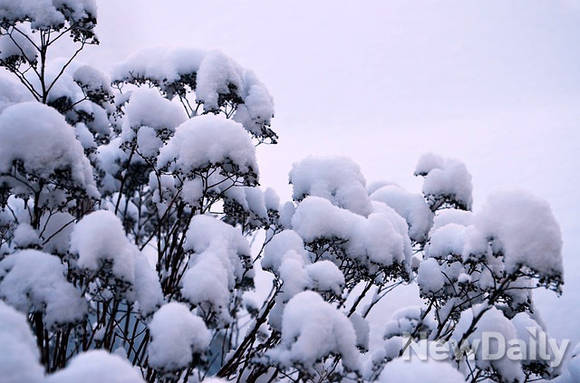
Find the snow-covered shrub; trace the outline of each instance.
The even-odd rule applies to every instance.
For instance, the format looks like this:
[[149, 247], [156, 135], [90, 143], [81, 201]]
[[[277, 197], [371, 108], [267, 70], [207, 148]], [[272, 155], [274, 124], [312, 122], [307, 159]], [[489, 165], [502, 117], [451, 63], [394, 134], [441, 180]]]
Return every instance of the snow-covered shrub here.
[[[546, 202], [522, 192], [492, 194], [487, 203], [472, 212], [472, 178], [463, 163], [431, 154], [421, 157], [415, 173], [424, 177], [422, 194], [385, 182], [368, 185], [358, 165], [344, 157], [309, 157], [295, 163], [289, 174], [293, 200], [282, 202], [272, 189], [261, 187], [256, 152], [262, 143], [276, 143], [278, 136], [271, 128], [274, 104], [267, 88], [251, 73], [220, 52], [161, 48], [141, 51], [116, 67], [111, 76], [74, 59], [87, 44], [95, 44], [96, 7], [94, 0], [0, 0], [0, 65], [8, 70], [0, 79], [0, 380], [11, 382], [374, 382], [393, 382], [418, 380], [510, 382], [553, 377], [564, 370], [563, 379], [578, 377], [577, 352], [562, 370], [543, 358], [485, 361], [477, 352], [444, 362], [408, 363], [400, 359], [413, 339], [430, 345], [453, 341], [463, 346], [475, 344], [485, 330], [498, 331], [511, 339], [518, 336], [534, 347], [525, 328], [546, 334], [533, 305], [532, 290], [542, 286], [560, 292], [563, 281], [560, 230]], [[386, 319], [374, 308], [399, 285], [416, 283], [425, 307], [402, 307]], [[67, 35], [76, 49], [70, 58], [50, 60], [54, 41], [65, 42]], [[374, 342], [370, 335], [377, 325], [384, 326], [383, 341]]]

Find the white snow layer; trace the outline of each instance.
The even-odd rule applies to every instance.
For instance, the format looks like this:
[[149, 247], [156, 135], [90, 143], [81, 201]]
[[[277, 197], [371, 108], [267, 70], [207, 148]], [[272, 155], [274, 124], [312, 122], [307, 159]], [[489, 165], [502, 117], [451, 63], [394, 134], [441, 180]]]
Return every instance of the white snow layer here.
[[413, 241], [424, 242], [433, 223], [433, 214], [427, 205], [422, 195], [411, 193], [396, 185], [388, 185], [378, 188], [370, 197], [372, 200], [379, 201], [384, 203], [392, 208], [406, 220], [409, 227], [409, 236]]
[[129, 104], [127, 104], [126, 113], [130, 127], [136, 130], [142, 126], [146, 126], [158, 131], [166, 130], [172, 132], [179, 125], [184, 122], [187, 118], [183, 109], [181, 106], [168, 100], [160, 95], [158, 91], [154, 89], [138, 89], [131, 92]]
[[97, 272], [108, 262], [112, 263], [112, 272], [115, 277], [133, 284], [135, 280], [135, 255], [137, 250], [129, 241], [125, 235], [121, 220], [111, 212], [104, 210], [100, 210], [91, 213], [82, 218], [75, 226], [71, 235], [71, 252], [78, 254], [77, 266], [82, 269], [86, 269], [92, 272]]
[[300, 201], [307, 196], [315, 196], [325, 198], [335, 205], [361, 215], [367, 216], [372, 210], [366, 189], [366, 182], [358, 165], [348, 158], [340, 157], [315, 157], [311, 156], [293, 165], [289, 175], [289, 180], [293, 187], [293, 196], [294, 200]]
[[136, 82], [149, 81], [157, 85], [170, 99], [177, 93], [183, 96], [185, 91], [178, 83], [182, 81], [195, 91], [196, 101], [203, 104], [205, 112], [218, 112], [222, 96], [237, 99], [239, 103], [233, 118], [244, 126], [247, 130], [260, 137], [263, 126], [268, 126], [274, 113], [273, 100], [266, 88], [251, 71], [245, 70], [230, 58], [218, 51], [207, 51], [179, 48], [175, 49], [161, 48], [153, 48], [140, 51], [116, 67], [113, 72], [113, 81], [120, 81]]
[[148, 262], [146, 258], [126, 237], [120, 219], [111, 212], [106, 210], [100, 210], [91, 213], [82, 218], [74, 227], [71, 234], [70, 248], [71, 252], [78, 255], [75, 266], [90, 273], [97, 273], [110, 265], [110, 271], [115, 278], [128, 283], [127, 299], [139, 302], [139, 310], [142, 315], [147, 316], [153, 312], [163, 301], [163, 295], [157, 274]]
[[194, 305], [207, 304], [220, 315], [223, 320], [229, 320], [228, 306], [231, 292], [235, 286], [245, 278], [253, 278], [253, 270], [247, 271], [245, 266], [250, 256], [250, 248], [240, 229], [229, 225], [213, 217], [206, 215], [197, 215], [192, 220], [186, 234], [185, 249], [193, 252], [189, 261], [188, 267], [182, 278], [181, 292], [184, 298]]
[[206, 327], [202, 319], [196, 316], [183, 304], [174, 302], [163, 305], [154, 315], [149, 325], [151, 336], [151, 342], [148, 348], [149, 363], [152, 367], [165, 371], [174, 371], [189, 366], [193, 359], [193, 354], [199, 354], [204, 352], [209, 345], [211, 338], [211, 334]]
[[409, 265], [411, 254], [410, 242], [405, 221], [393, 210], [384, 204], [378, 212], [370, 214], [368, 218], [351, 212], [333, 205], [328, 200], [318, 197], [307, 197], [298, 206], [292, 220], [293, 229], [308, 243], [321, 239], [340, 239], [347, 240], [346, 247], [348, 256], [372, 269], [373, 265], [390, 266], [396, 263], [405, 265]]
[[15, 160], [21, 161], [25, 170], [39, 177], [48, 178], [58, 170], [70, 170], [72, 179], [76, 185], [86, 190], [90, 196], [95, 197], [99, 195], [94, 182], [92, 168], [88, 160], [84, 155], [83, 148], [75, 136], [74, 130], [66, 122], [63, 116], [54, 109], [43, 104], [35, 102], [25, 102], [7, 107], [0, 115], [0, 172], [8, 172]]
[[85, 300], [81, 298], [81, 292], [66, 280], [66, 268], [58, 257], [35, 250], [25, 250], [11, 254], [0, 262], [0, 298], [23, 313], [32, 313], [39, 312], [44, 314], [44, 321], [48, 327], [53, 327], [67, 323], [75, 323], [83, 319], [86, 314], [87, 308]]
[[461, 383], [466, 380], [463, 375], [449, 363], [444, 362], [440, 362], [430, 359], [423, 361], [417, 358], [409, 360], [398, 358], [386, 364], [386, 365], [378, 380], [379, 383], [402, 383], [429, 382], [436, 381], [440, 383]]
[[117, 355], [111, 354], [103, 350], [92, 350], [80, 354], [76, 356], [68, 363], [67, 367], [48, 376], [45, 381], [47, 383], [76, 383], [80, 382], [85, 383], [144, 383], [140, 373], [131, 364], [121, 357]]
[[360, 370], [360, 355], [356, 347], [357, 337], [351, 321], [341, 312], [336, 309], [330, 304], [324, 301], [320, 295], [311, 291], [304, 291], [294, 296], [288, 303], [284, 309], [282, 324], [282, 332], [281, 345], [269, 353], [274, 359], [285, 365], [294, 365], [299, 364], [307, 367], [312, 365], [322, 358], [332, 353], [341, 354], [343, 366], [351, 370]]
[[0, 343], [2, 346], [2, 351], [0, 359], [0, 376], [3, 383], [39, 383], [43, 381], [44, 370], [39, 361], [39, 353], [37, 348], [36, 341], [32, 333], [25, 316], [0, 300]]
[[[79, 21], [86, 18], [96, 17], [97, 13], [96, 0], [21, 0], [17, 1], [11, 0], [0, 0], [0, 20], [12, 22], [30, 19], [32, 29], [54, 29], [59, 27], [65, 23], [65, 13], [70, 17], [71, 21]], [[63, 11], [66, 6], [66, 12]]]
[[561, 230], [547, 202], [523, 191], [506, 191], [491, 195], [476, 217], [476, 226], [488, 237], [494, 240], [494, 246], [501, 248], [505, 259], [506, 270], [511, 273], [520, 265], [526, 266], [545, 276], [561, 275], [563, 271]]
[[428, 197], [440, 198], [445, 197], [450, 198], [460, 203], [466, 209], [471, 209], [472, 201], [472, 187], [471, 176], [462, 162], [452, 159], [445, 159], [433, 154], [425, 154], [420, 158], [416, 167], [415, 174], [424, 176], [423, 193]]
[[561, 277], [563, 272], [562, 259], [562, 242], [560, 228], [548, 204], [543, 200], [522, 191], [506, 191], [492, 194], [477, 213], [460, 213], [455, 209], [444, 210], [438, 213], [429, 243], [425, 252], [428, 257], [443, 259], [449, 255], [462, 256], [464, 260], [484, 257], [491, 252], [503, 255], [502, 260], [506, 273], [513, 273], [523, 265], [544, 277]]
[[211, 166], [216, 165], [233, 164], [243, 173], [253, 172], [257, 174], [258, 168], [255, 156], [255, 148], [250, 139], [240, 124], [222, 117], [213, 115], [203, 115], [189, 120], [177, 127], [175, 134], [161, 150], [158, 159], [158, 166], [163, 167], [171, 164], [171, 168], [185, 174]]

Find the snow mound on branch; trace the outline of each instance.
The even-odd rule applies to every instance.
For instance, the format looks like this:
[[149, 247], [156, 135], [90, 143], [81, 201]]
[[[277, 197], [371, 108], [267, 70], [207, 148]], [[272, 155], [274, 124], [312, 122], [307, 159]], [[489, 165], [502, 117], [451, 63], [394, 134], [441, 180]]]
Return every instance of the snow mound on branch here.
[[431, 293], [435, 293], [443, 287], [444, 283], [444, 276], [442, 273], [438, 263], [435, 259], [430, 258], [421, 262], [418, 270], [417, 283], [420, 288], [422, 293], [426, 294]]
[[476, 226], [490, 238], [494, 238], [494, 247], [500, 248], [504, 255], [504, 263], [508, 273], [514, 271], [521, 265], [526, 266], [545, 276], [561, 276], [563, 272], [562, 257], [562, 242], [560, 228], [547, 202], [523, 191], [507, 191], [491, 195], [476, 217]]
[[19, 31], [14, 31], [10, 34], [4, 34], [0, 36], [0, 61], [13, 65], [21, 60], [25, 62], [36, 64], [37, 62], [38, 51], [35, 46], [31, 41], [35, 41], [29, 28], [20, 26]]
[[29, 327], [25, 316], [6, 304], [0, 300], [0, 344], [2, 344], [2, 356], [0, 359], [0, 375], [4, 383], [22, 383], [20, 382], [33, 383], [43, 381], [44, 369], [39, 363], [39, 353], [37, 348], [36, 341]]
[[411, 257], [410, 241], [407, 232], [407, 226], [403, 219], [392, 209], [383, 204], [379, 212], [370, 214], [368, 218], [359, 215], [333, 205], [328, 200], [318, 197], [307, 197], [298, 206], [292, 220], [292, 225], [295, 231], [308, 243], [323, 239], [339, 239], [347, 241], [345, 245], [347, 256], [369, 267], [373, 265], [390, 266], [395, 264], [408, 265]]
[[237, 170], [248, 178], [257, 178], [258, 167], [256, 161], [254, 145], [239, 123], [214, 115], [203, 115], [189, 120], [177, 127], [175, 134], [161, 150], [158, 159], [158, 164], [160, 168], [167, 166], [182, 173], [186, 174], [212, 166], [219, 165], [224, 169], [233, 172]]
[[221, 319], [226, 321], [230, 320], [227, 308], [230, 298], [231, 292], [247, 278], [253, 278], [253, 272], [250, 262], [250, 248], [240, 230], [208, 215], [197, 215], [192, 220], [188, 229], [184, 246], [186, 250], [193, 251], [189, 261], [188, 267], [182, 278], [181, 295], [191, 303], [195, 305], [209, 305], [211, 309], [221, 315]]
[[24, 250], [15, 253], [0, 261], [0, 297], [18, 310], [25, 313], [42, 312], [45, 316], [44, 320], [47, 327], [52, 327], [67, 323], [76, 323], [84, 318], [87, 308], [86, 302], [81, 298], [81, 292], [66, 280], [66, 269], [58, 257], [35, 250]]
[[307, 368], [311, 367], [319, 360], [333, 353], [341, 354], [343, 366], [351, 370], [360, 370], [360, 355], [356, 347], [356, 334], [351, 322], [344, 314], [322, 299], [320, 295], [311, 291], [305, 291], [296, 295], [289, 301], [284, 310], [282, 324], [282, 332], [281, 345], [268, 353], [273, 359], [286, 366], [295, 365], [301, 365]]
[[289, 174], [289, 180], [293, 187], [293, 200], [300, 201], [308, 196], [315, 196], [324, 198], [330, 201], [335, 205], [366, 217], [372, 210], [366, 187], [366, 181], [360, 170], [359, 166], [350, 159], [342, 157], [309, 157], [299, 162], [294, 164]]
[[154, 314], [149, 326], [152, 339], [148, 347], [149, 363], [153, 368], [165, 371], [174, 371], [189, 366], [193, 359], [193, 354], [199, 354], [204, 352], [209, 345], [211, 338], [211, 334], [206, 327], [202, 319], [192, 314], [184, 304], [173, 302], [164, 305]]
[[165, 130], [173, 132], [177, 126], [184, 122], [187, 118], [183, 109], [180, 105], [174, 103], [161, 96], [157, 90], [153, 89], [138, 89], [131, 92], [130, 99], [126, 109], [126, 113], [130, 127], [136, 129], [142, 126], [146, 126], [155, 130], [156, 132]]
[[430, 231], [433, 232], [446, 225], [451, 223], [460, 225], [464, 226], [468, 226], [473, 224], [473, 213], [469, 211], [457, 209], [442, 209], [437, 212], [434, 218], [433, 222], [433, 226]]
[[448, 224], [443, 226], [432, 232], [430, 240], [425, 249], [425, 253], [427, 257], [439, 259], [445, 259], [449, 255], [457, 257], [461, 257], [464, 253], [466, 232], [467, 228], [465, 226], [453, 223]]
[[[146, 81], [150, 81], [158, 86], [172, 98], [175, 94], [176, 90], [171, 87], [175, 82], [180, 81], [183, 77], [192, 75], [197, 73], [200, 65], [205, 55], [205, 51], [197, 49], [184, 48], [178, 49], [171, 49], [159, 47], [141, 50], [132, 55], [125, 61], [117, 65], [113, 70], [112, 79], [113, 82], [131, 82], [140, 83]], [[195, 79], [190, 83], [195, 87]]]
[[284, 259], [284, 257], [289, 251], [293, 251], [304, 259], [307, 257], [302, 238], [293, 230], [285, 230], [273, 236], [269, 243], [265, 246], [264, 253], [261, 264], [262, 264], [262, 268], [266, 270], [277, 271], [281, 265]]
[[414, 174], [424, 176], [423, 192], [427, 198], [432, 207], [443, 201], [451, 202], [466, 210], [470, 210], [472, 203], [472, 187], [471, 176], [462, 162], [452, 159], [445, 159], [434, 154], [425, 154], [419, 160]]
[[35, 102], [24, 102], [6, 108], [0, 115], [0, 172], [9, 172], [13, 162], [17, 160], [21, 161], [25, 170], [39, 177], [47, 179], [56, 172], [60, 170], [70, 170], [72, 180], [76, 186], [83, 188], [90, 195], [94, 197], [99, 196], [95, 185], [91, 166], [83, 151], [81, 144], [75, 137], [74, 131], [56, 110], [45, 105]]
[[164, 301], [163, 293], [161, 287], [157, 274], [150, 264], [145, 255], [141, 254], [136, 257], [135, 264], [135, 272], [134, 297], [129, 297], [131, 298], [139, 303], [139, 312], [144, 316], [148, 316], [154, 312]]
[[436, 361], [431, 359], [424, 361], [417, 358], [410, 360], [406, 360], [402, 358], [398, 358], [388, 363], [387, 363], [377, 382], [382, 383], [400, 382], [400, 383], [423, 382], [431, 382], [436, 376], [436, 381], [442, 383], [462, 383], [466, 380], [463, 375], [449, 363]]
[[111, 81], [109, 77], [100, 71], [88, 65], [80, 65], [74, 70], [73, 79], [85, 92], [89, 97], [98, 95], [102, 96], [113, 97], [112, 90], [110, 85]]
[[[476, 340], [481, 342], [485, 333], [494, 333], [501, 334], [507, 342], [517, 339], [517, 331], [512, 322], [506, 318], [502, 312], [496, 308], [483, 305], [477, 305], [470, 309], [462, 312], [461, 317], [453, 333], [452, 338], [458, 342], [468, 331], [474, 317], [479, 315], [482, 310], [487, 310], [482, 316], [473, 332], [467, 338], [467, 342], [472, 345]], [[482, 356], [484, 347], [479, 347], [476, 351], [476, 357], [475, 362], [477, 366], [483, 369], [487, 369], [492, 368], [499, 373], [504, 381], [522, 381], [524, 376], [520, 361], [516, 360], [510, 360], [505, 354], [502, 358], [495, 360], [485, 360]], [[498, 346], [497, 342], [489, 342], [489, 353], [498, 354]]]
[[313, 290], [321, 292], [333, 292], [335, 295], [340, 296], [345, 284], [344, 276], [340, 269], [333, 263], [327, 260], [322, 260], [305, 266], [306, 273], [308, 274], [310, 281], [310, 286]]
[[399, 214], [404, 218], [409, 226], [409, 236], [413, 241], [424, 242], [433, 223], [433, 214], [427, 205], [422, 195], [411, 193], [396, 185], [389, 185], [378, 188], [375, 192], [371, 194], [370, 199], [382, 202], [394, 209]]
[[71, 252], [78, 254], [76, 263], [79, 268], [88, 270], [92, 272], [97, 272], [107, 263], [111, 263], [111, 271], [115, 277], [133, 284], [135, 280], [135, 258], [136, 248], [130, 244], [124, 233], [121, 221], [111, 211], [100, 210], [88, 214], [76, 224], [71, 235]]
[[86, 19], [95, 18], [97, 14], [96, 0], [21, 0], [17, 1], [11, 0], [0, 0], [0, 21], [12, 24], [18, 21], [30, 20], [32, 29], [58, 29], [67, 20], [73, 22], [80, 22]]
[[0, 92], [0, 113], [8, 107], [14, 104], [31, 101], [33, 101], [33, 97], [31, 93], [20, 83], [11, 77], [8, 73], [4, 71], [0, 71], [0, 89], [2, 89], [2, 92]]
[[117, 66], [113, 72], [113, 82], [128, 82], [137, 84], [148, 82], [158, 86], [170, 99], [176, 95], [185, 96], [188, 88], [195, 91], [196, 102], [203, 104], [204, 112], [217, 112], [228, 100], [238, 106], [233, 118], [244, 126], [250, 132], [258, 137], [272, 135], [265, 127], [269, 126], [274, 113], [273, 99], [265, 87], [252, 72], [240, 67], [235, 61], [218, 51], [206, 51], [194, 49], [183, 49], [154, 48], [141, 51], [130, 57], [123, 63]]
[[394, 312], [390, 321], [386, 322], [384, 333], [383, 335], [384, 339], [390, 339], [411, 334], [419, 327], [423, 330], [427, 330], [435, 326], [433, 319], [426, 315], [424, 310], [418, 306], [407, 306], [409, 307], [404, 307]]
[[518, 191], [510, 191], [493, 194], [479, 211], [474, 214], [460, 212], [452, 209], [440, 211], [435, 220], [435, 225], [431, 232], [431, 237], [425, 251], [428, 257], [443, 259], [449, 255], [457, 257], [461, 256], [464, 261], [486, 257], [491, 253], [502, 255], [503, 269], [509, 274], [516, 272], [523, 266], [533, 270], [542, 278], [561, 280], [563, 271], [562, 260], [562, 242], [560, 228], [547, 202], [524, 192]]
[[106, 210], [100, 210], [88, 214], [75, 225], [71, 234], [70, 247], [71, 252], [78, 255], [75, 266], [92, 274], [110, 270], [115, 279], [127, 284], [127, 299], [139, 302], [139, 310], [142, 315], [147, 316], [153, 312], [163, 301], [163, 296], [157, 274], [151, 267], [146, 258], [126, 237], [120, 219], [111, 212]]
[[87, 383], [144, 383], [140, 373], [129, 363], [121, 357], [102, 350], [93, 350], [79, 354], [70, 361], [67, 367], [51, 375], [46, 378], [46, 383], [76, 383], [80, 382]]

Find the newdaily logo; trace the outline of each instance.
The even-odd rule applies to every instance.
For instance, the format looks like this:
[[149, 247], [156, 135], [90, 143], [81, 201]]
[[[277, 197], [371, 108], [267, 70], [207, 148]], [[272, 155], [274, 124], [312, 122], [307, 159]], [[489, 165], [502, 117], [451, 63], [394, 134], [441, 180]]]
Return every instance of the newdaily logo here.
[[570, 345], [570, 340], [565, 339], [560, 342], [553, 338], [548, 338], [544, 332], [539, 330], [535, 327], [530, 327], [526, 329], [529, 335], [527, 340], [517, 338], [507, 339], [501, 332], [482, 332], [481, 336], [469, 342], [465, 341], [460, 344], [455, 338], [445, 342], [430, 342], [425, 339], [417, 341], [410, 340], [408, 336], [409, 344], [402, 356], [406, 361], [416, 357], [420, 360], [433, 360], [442, 361], [452, 359], [459, 361], [464, 358], [491, 361], [505, 359], [519, 361], [544, 361], [551, 367], [556, 368], [560, 366]]

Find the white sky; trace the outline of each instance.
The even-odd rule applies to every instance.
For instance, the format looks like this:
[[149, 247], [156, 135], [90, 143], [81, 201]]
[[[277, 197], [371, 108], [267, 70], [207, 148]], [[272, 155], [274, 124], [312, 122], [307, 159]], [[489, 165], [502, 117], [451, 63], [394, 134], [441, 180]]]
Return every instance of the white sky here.
[[549, 200], [562, 227], [565, 242], [566, 292], [559, 301], [553, 294], [540, 294], [538, 301], [551, 333], [580, 340], [574, 324], [580, 315], [580, 280], [578, 276], [580, 241], [579, 162], [580, 146], [580, 0], [549, 0], [345, 1], [286, 1], [98, 0], [100, 47], [90, 47], [81, 59], [107, 70], [139, 48], [164, 45], [219, 49], [256, 72], [275, 97], [276, 115], [272, 126], [280, 135], [280, 145], [259, 148], [263, 186], [273, 186], [284, 199], [290, 195], [286, 177], [292, 163], [310, 154], [339, 154], [349, 156], [359, 163], [369, 182], [386, 178], [418, 192], [421, 184], [411, 175], [420, 154], [430, 151], [464, 160], [473, 175], [476, 205], [498, 188], [523, 188]]

